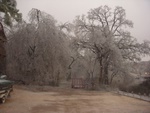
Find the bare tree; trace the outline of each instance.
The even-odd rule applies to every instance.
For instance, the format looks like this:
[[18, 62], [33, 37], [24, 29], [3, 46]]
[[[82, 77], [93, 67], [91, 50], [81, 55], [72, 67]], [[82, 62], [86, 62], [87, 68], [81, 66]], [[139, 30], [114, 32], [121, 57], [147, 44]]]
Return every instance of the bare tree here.
[[137, 43], [136, 39], [131, 36], [130, 32], [126, 31], [126, 27], [133, 27], [133, 22], [127, 19], [126, 20], [126, 15], [125, 10], [121, 7], [117, 7], [112, 11], [110, 7], [106, 6], [100, 6], [100, 7], [93, 9], [89, 11], [87, 16], [83, 15], [82, 16], [78, 16], [76, 20], [75, 21], [75, 26], [76, 28], [75, 33], [78, 41], [77, 42], [78, 47], [85, 49], [91, 50], [97, 57], [100, 67], [99, 81], [100, 83], [109, 84], [108, 71], [111, 67], [113, 67], [111, 81], [110, 79], [111, 82], [113, 78], [119, 71], [123, 70], [120, 67], [122, 66], [124, 62], [129, 61], [136, 61], [140, 60], [140, 56], [146, 54], [146, 55], [150, 54], [149, 49], [150, 49], [150, 45], [148, 42], [146, 46], [144, 46], [144, 44]]

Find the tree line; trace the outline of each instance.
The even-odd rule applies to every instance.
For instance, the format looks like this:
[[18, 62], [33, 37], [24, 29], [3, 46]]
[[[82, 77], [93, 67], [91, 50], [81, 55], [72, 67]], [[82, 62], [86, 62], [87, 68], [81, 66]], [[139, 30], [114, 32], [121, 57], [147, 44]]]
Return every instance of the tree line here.
[[[100, 6], [100, 7], [92, 9], [85, 15], [77, 16], [73, 23], [58, 24], [56, 20], [50, 15], [37, 9], [33, 9], [29, 12], [28, 16], [29, 18], [28, 22], [21, 19], [21, 14], [17, 12], [20, 10], [11, 10], [12, 12], [17, 13], [17, 16], [14, 16], [17, 22], [13, 26], [13, 21], [10, 21], [13, 16], [9, 14], [10, 18], [6, 18], [8, 14], [2, 10], [0, 11], [5, 13], [4, 20], [0, 22], [4, 24], [2, 26], [9, 25], [9, 31], [7, 30], [6, 56], [7, 66], [6, 72], [8, 76], [12, 79], [17, 81], [21, 81], [25, 84], [51, 85], [55, 86], [59, 85], [59, 81], [63, 79], [68, 80], [74, 77], [80, 77], [97, 78], [100, 84], [111, 84], [115, 77], [122, 77], [126, 79], [130, 74], [130, 63], [140, 61], [142, 57], [146, 55], [150, 55], [150, 41], [145, 41], [142, 43], [137, 42], [136, 38], [134, 38], [128, 30], [128, 28], [133, 27], [133, 22], [127, 19], [125, 11], [123, 8], [118, 6], [113, 9], [107, 6]], [[13, 6], [16, 7], [16, 2]], [[5, 0], [1, 0], [5, 3]]]

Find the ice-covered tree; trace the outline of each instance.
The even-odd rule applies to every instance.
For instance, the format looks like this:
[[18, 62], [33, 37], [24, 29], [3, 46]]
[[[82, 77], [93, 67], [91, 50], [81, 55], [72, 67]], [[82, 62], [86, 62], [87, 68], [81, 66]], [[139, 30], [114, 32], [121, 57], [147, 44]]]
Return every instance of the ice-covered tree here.
[[129, 27], [133, 28], [133, 24], [131, 20], [126, 19], [126, 15], [125, 11], [122, 7], [118, 7], [118, 5], [113, 11], [110, 7], [106, 6], [100, 6], [100, 7], [93, 9], [90, 10], [87, 15], [77, 16], [77, 17], [75, 21], [75, 34], [78, 40], [76, 44], [81, 48], [90, 50], [96, 55], [99, 62], [100, 68], [99, 82], [108, 84], [109, 83], [108, 72], [109, 68], [112, 72], [112, 77], [121, 71], [125, 74], [123, 63], [129, 61], [136, 61], [140, 60], [141, 55], [146, 55], [150, 54], [150, 43], [146, 42], [145, 42], [141, 44], [137, 42], [135, 38], [131, 36], [130, 32], [125, 28]]
[[29, 23], [23, 23], [17, 27], [15, 32], [11, 35], [10, 36], [11, 40], [9, 41], [7, 45], [8, 59], [7, 58], [8, 62], [7, 68], [8, 66], [8, 72], [11, 78], [15, 80], [21, 80], [25, 82], [27, 84], [38, 84], [43, 85], [41, 84], [48, 85], [58, 85], [60, 79], [64, 77], [67, 69], [68, 63], [68, 54], [65, 37], [64, 39], [63, 34], [56, 25], [56, 21], [51, 15], [41, 11], [37, 9], [32, 9], [29, 13]]

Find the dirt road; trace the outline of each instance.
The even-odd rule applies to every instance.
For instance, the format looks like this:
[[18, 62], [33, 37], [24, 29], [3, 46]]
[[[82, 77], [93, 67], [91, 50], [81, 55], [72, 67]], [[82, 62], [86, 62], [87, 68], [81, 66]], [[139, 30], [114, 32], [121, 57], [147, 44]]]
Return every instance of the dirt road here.
[[43, 91], [40, 92], [26, 89], [21, 87], [17, 88], [15, 88], [11, 98], [7, 100], [5, 104], [1, 104], [0, 107], [0, 113], [150, 113], [150, 103], [143, 101], [123, 96], [118, 95], [107, 92], [89, 91], [76, 90], [70, 89], [72, 90], [62, 89], [57, 89], [52, 88], [48, 90], [43, 92]]

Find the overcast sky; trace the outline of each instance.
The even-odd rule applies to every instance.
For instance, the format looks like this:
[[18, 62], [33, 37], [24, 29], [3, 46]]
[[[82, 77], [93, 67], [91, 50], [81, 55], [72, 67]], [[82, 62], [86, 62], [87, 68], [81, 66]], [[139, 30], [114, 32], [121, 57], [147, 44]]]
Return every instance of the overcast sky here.
[[[143, 40], [150, 40], [150, 0], [16, 0], [17, 2], [17, 7], [23, 15], [23, 18], [26, 19], [27, 17], [28, 12], [33, 8], [36, 8], [42, 11], [44, 11], [50, 14], [59, 22], [68, 22], [66, 21], [72, 22], [77, 15], [85, 14], [92, 8], [96, 8], [102, 5], [107, 5], [112, 8], [113, 8], [116, 6], [122, 6], [126, 11], [127, 19], [129, 19], [133, 21], [134, 25], [134, 27], [131, 31], [132, 36], [136, 37], [140, 42]], [[146, 58], [143, 60], [150, 60], [150, 57]]]

